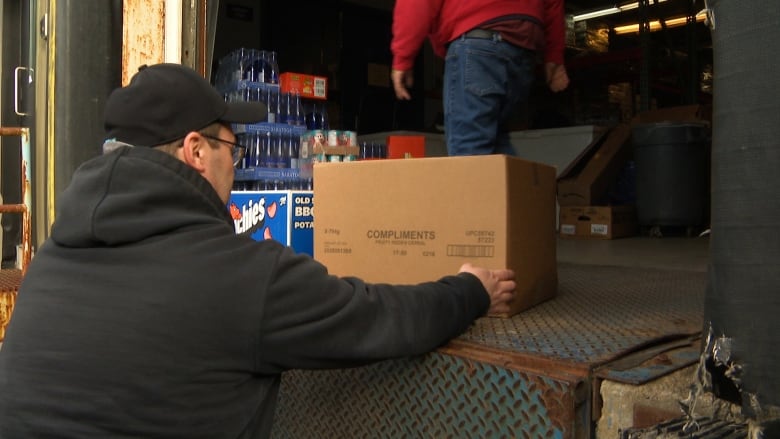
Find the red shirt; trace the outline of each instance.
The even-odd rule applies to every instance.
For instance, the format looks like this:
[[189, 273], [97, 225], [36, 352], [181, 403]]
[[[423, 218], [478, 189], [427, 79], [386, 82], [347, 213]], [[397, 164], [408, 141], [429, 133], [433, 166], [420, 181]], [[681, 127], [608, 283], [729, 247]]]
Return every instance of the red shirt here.
[[442, 57], [446, 54], [445, 45], [467, 31], [496, 18], [505, 16], [522, 15], [533, 17], [541, 23], [544, 30], [544, 46], [543, 51], [544, 61], [564, 64], [565, 34], [564, 0], [397, 0], [394, 11], [392, 48], [393, 56], [393, 70], [408, 70], [413, 67], [415, 58], [426, 37], [430, 39], [434, 53]]
[[500, 33], [504, 41], [506, 41], [517, 46], [540, 52], [544, 50], [545, 41], [543, 28], [539, 23], [534, 20], [512, 19], [478, 26], [483, 29], [489, 29]]

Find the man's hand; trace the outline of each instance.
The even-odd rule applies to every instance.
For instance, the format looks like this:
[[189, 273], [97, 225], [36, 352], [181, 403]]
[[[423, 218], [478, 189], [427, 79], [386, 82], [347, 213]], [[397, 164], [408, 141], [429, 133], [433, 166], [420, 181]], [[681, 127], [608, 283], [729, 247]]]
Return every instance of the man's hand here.
[[546, 81], [550, 89], [554, 92], [558, 92], [563, 90], [569, 86], [569, 78], [564, 65], [556, 64], [548, 61], [545, 66]]
[[491, 304], [487, 315], [505, 314], [510, 311], [509, 302], [514, 298], [516, 285], [514, 271], [507, 269], [499, 269], [493, 270], [474, 266], [470, 263], [465, 263], [460, 268], [459, 273], [465, 272], [470, 273], [479, 278], [486, 290], [490, 296]]
[[396, 96], [398, 99], [405, 100], [410, 100], [411, 96], [407, 88], [413, 87], [413, 71], [409, 70], [401, 70], [391, 69], [391, 77]]

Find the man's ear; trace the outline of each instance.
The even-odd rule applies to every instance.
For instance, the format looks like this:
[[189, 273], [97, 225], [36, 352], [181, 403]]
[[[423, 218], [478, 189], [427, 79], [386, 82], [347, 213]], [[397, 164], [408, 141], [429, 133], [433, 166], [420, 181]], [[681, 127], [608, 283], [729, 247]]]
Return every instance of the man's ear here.
[[206, 151], [205, 150], [209, 147], [206, 139], [196, 132], [191, 132], [184, 138], [183, 145], [180, 149], [180, 158], [186, 163], [197, 171], [201, 173], [205, 171], [206, 165], [205, 155]]

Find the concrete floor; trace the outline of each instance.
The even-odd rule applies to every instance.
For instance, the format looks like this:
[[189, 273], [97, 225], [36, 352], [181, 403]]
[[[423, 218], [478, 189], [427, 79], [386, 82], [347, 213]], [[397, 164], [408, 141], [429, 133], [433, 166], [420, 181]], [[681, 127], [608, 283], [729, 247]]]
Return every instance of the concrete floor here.
[[709, 237], [668, 237], [658, 238], [646, 236], [633, 237], [610, 240], [594, 240], [558, 238], [557, 254], [559, 262], [592, 265], [627, 266], [631, 267], [669, 269], [702, 272], [707, 271], [710, 258], [709, 251]]

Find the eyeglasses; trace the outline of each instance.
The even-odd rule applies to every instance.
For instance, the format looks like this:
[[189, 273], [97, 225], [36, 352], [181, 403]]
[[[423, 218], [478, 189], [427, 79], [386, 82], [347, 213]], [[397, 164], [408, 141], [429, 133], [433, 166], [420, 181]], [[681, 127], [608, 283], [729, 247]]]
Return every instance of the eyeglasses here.
[[209, 139], [227, 144], [231, 147], [231, 152], [234, 166], [237, 166], [239, 162], [243, 159], [246, 150], [246, 146], [240, 144], [235, 142], [231, 142], [227, 140], [212, 136], [201, 133], [198, 133], [203, 137]]

